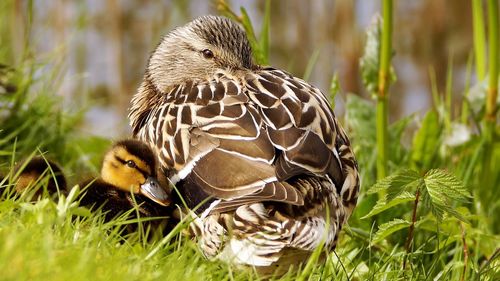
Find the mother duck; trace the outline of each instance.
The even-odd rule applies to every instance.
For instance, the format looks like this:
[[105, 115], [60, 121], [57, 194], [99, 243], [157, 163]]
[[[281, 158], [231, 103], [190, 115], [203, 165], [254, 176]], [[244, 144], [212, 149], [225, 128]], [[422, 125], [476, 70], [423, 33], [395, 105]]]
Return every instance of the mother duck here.
[[302, 263], [323, 241], [326, 249], [331, 250], [335, 247], [339, 232], [355, 207], [359, 189], [358, 168], [349, 140], [330, 107], [328, 101], [318, 88], [279, 69], [257, 65], [252, 62], [252, 51], [244, 30], [230, 19], [216, 16], [203, 16], [166, 34], [151, 56], [141, 85], [131, 102], [129, 116], [134, 136], [148, 143], [156, 150], [164, 173], [179, 191], [195, 219], [193, 225], [202, 252], [209, 258], [217, 258], [235, 263], [263, 268]]

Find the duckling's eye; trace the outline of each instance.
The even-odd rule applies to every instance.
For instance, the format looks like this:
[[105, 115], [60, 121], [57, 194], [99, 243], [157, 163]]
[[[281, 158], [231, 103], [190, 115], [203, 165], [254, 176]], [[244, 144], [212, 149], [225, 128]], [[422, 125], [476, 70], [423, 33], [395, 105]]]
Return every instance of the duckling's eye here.
[[135, 168], [137, 167], [135, 162], [132, 160], [128, 160], [126, 163], [127, 166], [131, 168]]
[[204, 57], [204, 58], [209, 59], [215, 58], [214, 57], [214, 56], [213, 52], [209, 49], [204, 49], [202, 52], [202, 53]]

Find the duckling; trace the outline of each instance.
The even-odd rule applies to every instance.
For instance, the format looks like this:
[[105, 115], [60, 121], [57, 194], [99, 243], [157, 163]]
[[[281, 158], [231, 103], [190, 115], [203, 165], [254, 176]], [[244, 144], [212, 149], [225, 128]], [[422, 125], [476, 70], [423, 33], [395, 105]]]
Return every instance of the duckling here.
[[[96, 179], [85, 180], [78, 185], [86, 189], [80, 199], [80, 204], [94, 210], [100, 207], [105, 213], [105, 221], [110, 221], [138, 205], [139, 217], [164, 217], [169, 215], [173, 212], [169, 207], [170, 201], [168, 193], [163, 189], [156, 178], [156, 157], [150, 148], [142, 141], [129, 139], [118, 142], [105, 154], [100, 177]], [[47, 177], [46, 191], [54, 198], [54, 194], [67, 193], [67, 182], [61, 168], [55, 162], [42, 157], [34, 157], [17, 165], [13, 172], [15, 176], [15, 193], [19, 195], [31, 188], [38, 182]], [[172, 228], [175, 220], [169, 220], [165, 223], [157, 220], [145, 223], [161, 230]], [[32, 198], [39, 198], [42, 194], [43, 189], [38, 189]], [[129, 227], [128, 232], [134, 231], [135, 227]], [[134, 211], [131, 216], [137, 215]]]
[[[26, 191], [30, 191], [29, 189], [34, 188], [36, 184], [46, 178], [47, 180], [46, 189], [49, 195], [53, 197], [57, 194], [66, 192], [67, 186], [66, 180], [61, 168], [55, 162], [40, 156], [35, 156], [18, 164], [14, 169], [13, 175], [15, 176], [14, 179], [15, 192], [19, 195]], [[43, 192], [43, 188], [38, 188], [34, 193], [32, 197], [34, 199], [40, 198]]]
[[[169, 206], [170, 202], [169, 195], [158, 182], [156, 178], [156, 156], [146, 144], [140, 141], [128, 139], [116, 142], [106, 154], [103, 161], [100, 178], [85, 181], [80, 186], [87, 189], [80, 201], [80, 205], [86, 206], [95, 209], [100, 207], [105, 214], [105, 220], [110, 221], [114, 218], [138, 205], [139, 217], [164, 217], [170, 213]], [[152, 223], [155, 227], [159, 223]], [[134, 211], [131, 216], [137, 215]]]

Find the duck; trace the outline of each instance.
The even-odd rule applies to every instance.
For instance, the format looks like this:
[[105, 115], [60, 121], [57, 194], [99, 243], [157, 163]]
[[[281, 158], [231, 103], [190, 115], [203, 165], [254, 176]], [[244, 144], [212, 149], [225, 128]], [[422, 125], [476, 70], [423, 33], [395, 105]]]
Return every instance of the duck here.
[[31, 193], [29, 197], [35, 201], [42, 197], [45, 190], [48, 195], [53, 198], [65, 193], [67, 189], [67, 181], [60, 166], [54, 161], [42, 156], [33, 156], [33, 157], [23, 160], [14, 167], [12, 176], [12, 181], [14, 188], [14, 193], [17, 197], [25, 193]]
[[[105, 222], [109, 222], [133, 208], [137, 206], [137, 212], [131, 212], [129, 218], [165, 217], [169, 215], [171, 210], [169, 209], [170, 201], [168, 191], [161, 185], [156, 177], [156, 156], [147, 144], [138, 140], [128, 139], [118, 141], [112, 145], [110, 150], [106, 152], [102, 165], [100, 176], [96, 178], [86, 180], [79, 184], [84, 190], [79, 202], [81, 206], [85, 206], [94, 211], [100, 208], [104, 214], [104, 218]], [[151, 225], [156, 227], [163, 222], [160, 220], [146, 222], [147, 225]], [[136, 227], [129, 227], [127, 232], [135, 231]]]
[[206, 258], [219, 260], [263, 271], [301, 266], [319, 246], [330, 253], [335, 248], [340, 232], [356, 206], [360, 183], [358, 167], [349, 138], [332, 110], [326, 97], [317, 87], [278, 68], [259, 65], [253, 62], [251, 46], [245, 32], [238, 24], [227, 18], [218, 16], [202, 16], [167, 33], [150, 56], [141, 84], [131, 100], [128, 117], [134, 137], [149, 144], [158, 155], [161, 171], [177, 189], [180, 196], [171, 198], [192, 221], [190, 227], [201, 251]]

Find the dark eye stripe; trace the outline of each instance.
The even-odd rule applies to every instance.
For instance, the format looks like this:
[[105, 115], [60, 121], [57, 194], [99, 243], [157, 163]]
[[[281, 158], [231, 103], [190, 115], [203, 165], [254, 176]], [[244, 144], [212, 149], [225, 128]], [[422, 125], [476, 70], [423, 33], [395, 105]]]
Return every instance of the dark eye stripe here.
[[[149, 174], [147, 173], [148, 172], [142, 169], [137, 166], [134, 168], [139, 171], [145, 178], [148, 178]], [[115, 159], [124, 165], [126, 165], [127, 161], [117, 156], [115, 156]]]

